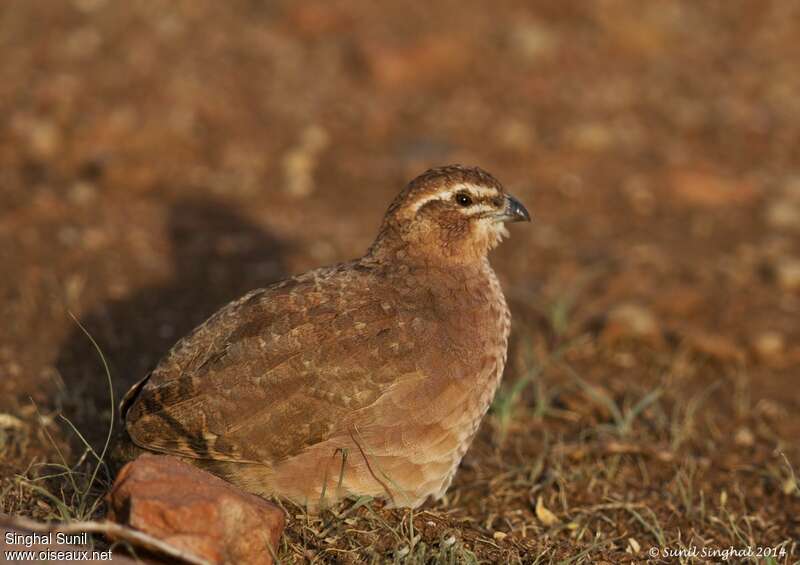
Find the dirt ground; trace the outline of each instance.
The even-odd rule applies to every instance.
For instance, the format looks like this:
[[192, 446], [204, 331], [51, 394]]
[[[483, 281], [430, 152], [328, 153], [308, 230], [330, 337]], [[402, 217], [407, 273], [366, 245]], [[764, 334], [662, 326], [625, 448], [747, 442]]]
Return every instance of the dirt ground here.
[[[206, 0], [130, 2], [5, 0], [0, 18], [0, 511], [43, 519], [75, 519], [102, 515], [104, 476], [87, 488], [96, 462], [75, 429], [100, 453], [112, 411], [101, 359], [68, 313], [82, 322], [109, 361], [116, 399], [180, 337], [226, 301], [292, 273], [358, 256], [369, 245], [389, 200], [409, 179], [430, 166], [455, 162], [480, 165], [498, 176], [536, 217], [532, 226], [512, 226], [512, 237], [492, 256], [515, 318], [505, 382], [445, 501], [411, 512], [385, 510], [360, 500], [313, 519], [294, 507], [279, 555], [284, 562], [701, 562], [798, 562], [800, 555], [800, 77], [797, 65], [800, 4], [793, 2], [522, 2], [406, 2]], [[728, 549], [753, 551], [753, 556], [709, 554]], [[699, 556], [675, 558], [680, 549]]]

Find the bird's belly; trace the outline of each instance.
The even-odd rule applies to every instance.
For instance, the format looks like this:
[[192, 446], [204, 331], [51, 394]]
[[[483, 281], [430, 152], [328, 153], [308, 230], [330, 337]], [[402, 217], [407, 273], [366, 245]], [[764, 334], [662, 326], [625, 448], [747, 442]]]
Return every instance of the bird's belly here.
[[495, 359], [494, 369], [476, 389], [470, 399], [466, 409], [461, 412], [462, 416], [453, 430], [457, 446], [455, 450], [443, 458], [444, 462], [448, 463], [448, 468], [437, 488], [425, 494], [436, 499], [441, 498], [449, 487], [453, 479], [463, 457], [469, 448], [479, 428], [481, 422], [491, 404], [502, 376], [505, 359], [505, 351], [502, 356]]
[[418, 506], [428, 497], [441, 498], [452, 482], [461, 461], [472, 442], [483, 418], [490, 407], [502, 375], [506, 359], [505, 335], [501, 333], [503, 341], [488, 350], [492, 352], [483, 359], [478, 374], [466, 376], [454, 381], [439, 394], [431, 396], [429, 407], [419, 406], [416, 427], [413, 414], [409, 421], [410, 429], [417, 428], [411, 443], [397, 445], [398, 455], [403, 452], [399, 459], [386, 462], [397, 468], [397, 476], [409, 479], [398, 483], [410, 503], [396, 502], [402, 505]]

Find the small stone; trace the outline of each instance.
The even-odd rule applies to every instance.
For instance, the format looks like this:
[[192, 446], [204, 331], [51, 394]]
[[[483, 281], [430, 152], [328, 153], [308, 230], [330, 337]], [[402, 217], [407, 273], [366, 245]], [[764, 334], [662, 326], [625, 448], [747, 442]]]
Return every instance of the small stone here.
[[695, 329], [687, 329], [682, 332], [687, 345], [694, 351], [712, 358], [725, 362], [735, 362], [740, 363], [744, 361], [745, 357], [743, 350], [735, 342], [724, 336]]
[[354, 24], [354, 19], [339, 2], [296, 2], [286, 6], [285, 18], [292, 28], [293, 32], [307, 38], [317, 38], [332, 34], [345, 32], [351, 29]]
[[577, 149], [589, 151], [601, 151], [611, 146], [614, 140], [612, 131], [607, 125], [600, 122], [589, 122], [580, 124], [570, 131], [569, 135], [572, 143]]
[[688, 317], [702, 310], [705, 304], [705, 295], [696, 287], [686, 285], [682, 285], [664, 289], [656, 299], [655, 307], [659, 312], [663, 313], [667, 316], [679, 319]]
[[506, 539], [508, 536], [508, 534], [504, 532], [499, 531], [495, 531], [493, 535], [493, 539], [497, 541], [501, 541]]
[[241, 491], [232, 485], [209, 473], [173, 457], [145, 454], [125, 466], [120, 472], [108, 497], [110, 519], [147, 533], [181, 550], [213, 563], [250, 563], [271, 564], [285, 525], [285, 516], [280, 508], [255, 495]]
[[95, 198], [97, 191], [96, 187], [92, 183], [85, 181], [78, 181], [72, 185], [69, 191], [69, 199], [76, 204], [81, 205], [89, 203]]
[[768, 331], [759, 335], [753, 343], [753, 347], [758, 357], [765, 361], [770, 361], [778, 359], [784, 351], [785, 347], [785, 340], [783, 335], [777, 332], [772, 331]]
[[457, 35], [440, 32], [406, 45], [392, 45], [387, 43], [365, 42], [362, 46], [362, 52], [373, 77], [378, 84], [387, 87], [406, 90], [418, 85], [443, 81], [448, 77], [452, 77], [468, 67], [472, 58], [463, 41]]
[[781, 288], [787, 291], [794, 291], [800, 289], [800, 260], [793, 258], [788, 258], [780, 261], [776, 266], [776, 272], [777, 280]]
[[800, 203], [790, 198], [786, 197], [778, 200], [769, 205], [766, 210], [766, 219], [771, 227], [788, 231], [800, 232]]
[[734, 440], [737, 445], [744, 447], [749, 447], [755, 444], [755, 437], [752, 431], [749, 428], [743, 427], [737, 430], [734, 437]]
[[609, 311], [601, 338], [607, 342], [614, 342], [623, 339], [636, 339], [646, 341], [656, 345], [661, 343], [663, 338], [660, 326], [655, 316], [648, 308], [632, 303], [625, 303], [616, 306]]
[[738, 205], [750, 203], [760, 194], [755, 186], [747, 182], [699, 170], [688, 169], [674, 172], [671, 179], [671, 188], [674, 195], [680, 200], [691, 206], [700, 207], [714, 207], [730, 205]]
[[525, 60], [531, 62], [540, 60], [552, 54], [557, 46], [557, 39], [555, 34], [550, 29], [537, 22], [530, 21], [519, 24], [513, 28], [511, 35], [511, 43], [516, 52]]
[[527, 151], [531, 149], [535, 143], [536, 139], [536, 132], [533, 126], [520, 120], [509, 120], [498, 124], [495, 133], [498, 141], [506, 147], [510, 149], [521, 151]]
[[29, 116], [25, 116], [19, 117], [15, 116], [12, 122], [12, 126], [26, 141], [31, 152], [37, 157], [43, 159], [48, 159], [53, 157], [59, 150], [62, 144], [62, 136], [60, 131], [55, 123], [46, 119]]

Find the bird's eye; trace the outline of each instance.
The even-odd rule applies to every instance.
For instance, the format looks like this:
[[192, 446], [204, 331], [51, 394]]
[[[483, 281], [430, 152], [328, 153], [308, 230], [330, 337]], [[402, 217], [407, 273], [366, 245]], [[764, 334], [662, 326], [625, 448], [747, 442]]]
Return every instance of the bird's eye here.
[[458, 193], [456, 196], [456, 201], [460, 206], [465, 207], [470, 206], [473, 202], [471, 198], [468, 194], [462, 193]]

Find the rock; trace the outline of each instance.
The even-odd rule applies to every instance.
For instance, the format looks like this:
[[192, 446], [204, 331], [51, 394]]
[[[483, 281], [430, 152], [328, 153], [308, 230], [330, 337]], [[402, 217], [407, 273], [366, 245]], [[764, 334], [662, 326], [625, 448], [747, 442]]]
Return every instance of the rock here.
[[706, 303], [706, 297], [696, 286], [682, 285], [664, 289], [655, 299], [654, 307], [658, 312], [662, 313], [666, 316], [678, 319], [687, 318], [703, 310]]
[[13, 130], [26, 141], [29, 149], [34, 156], [41, 159], [49, 159], [55, 156], [61, 148], [62, 144], [62, 135], [56, 123], [45, 118], [25, 115], [15, 115], [12, 119], [11, 125]]
[[530, 62], [538, 61], [553, 54], [557, 46], [557, 37], [551, 29], [540, 23], [532, 21], [525, 21], [515, 25], [510, 34], [511, 45], [523, 60]]
[[352, 26], [354, 18], [334, 2], [298, 2], [286, 7], [285, 16], [293, 31], [307, 38], [318, 38], [330, 34], [347, 32]]
[[775, 228], [788, 231], [800, 232], [800, 203], [787, 198], [782, 198], [770, 204], [766, 210], [766, 219], [769, 225]]
[[601, 337], [604, 341], [611, 343], [626, 339], [635, 339], [648, 342], [654, 345], [659, 345], [664, 341], [660, 325], [655, 316], [648, 308], [632, 303], [623, 303], [612, 308], [608, 313]]
[[520, 120], [509, 119], [498, 124], [495, 130], [495, 135], [499, 143], [509, 149], [516, 150], [521, 152], [528, 151], [535, 145], [536, 139], [536, 131], [533, 125]]
[[784, 185], [776, 199], [770, 203], [766, 210], [766, 220], [771, 227], [781, 230], [787, 231], [800, 232], [800, 176], [790, 178]]
[[740, 446], [745, 447], [751, 447], [755, 442], [755, 437], [753, 433], [749, 428], [745, 427], [740, 427], [736, 432], [734, 438], [735, 443]]
[[573, 146], [580, 150], [593, 151], [601, 151], [610, 147], [614, 141], [614, 133], [608, 125], [598, 121], [579, 124], [567, 132]]
[[772, 331], [768, 331], [759, 335], [753, 342], [753, 348], [756, 354], [762, 361], [769, 362], [777, 361], [781, 358], [785, 348], [785, 340], [782, 334]]
[[800, 289], [800, 260], [793, 258], [787, 258], [779, 261], [775, 268], [776, 277], [780, 287], [787, 291], [794, 291]]
[[97, 189], [95, 185], [87, 181], [79, 181], [74, 183], [69, 190], [68, 196], [72, 202], [78, 205], [83, 205], [91, 203], [96, 197], [97, 193]]
[[685, 329], [681, 332], [688, 347], [694, 351], [701, 354], [723, 362], [733, 362], [742, 363], [745, 359], [744, 351], [734, 342], [725, 336], [709, 333], [701, 330], [693, 329]]
[[362, 52], [373, 77], [378, 84], [385, 87], [408, 90], [421, 85], [426, 85], [438, 82], [444, 82], [468, 68], [472, 58], [466, 44], [458, 35], [438, 33], [437, 34], [421, 38], [411, 44], [403, 45], [394, 45], [384, 42], [365, 42], [362, 46]]
[[154, 536], [179, 549], [214, 563], [250, 563], [271, 564], [285, 525], [285, 516], [281, 509], [261, 498], [242, 491], [219, 478], [173, 457], [145, 454], [125, 466], [120, 472], [108, 497], [110, 519]]
[[758, 197], [759, 192], [753, 184], [743, 181], [699, 170], [688, 169], [674, 172], [671, 177], [671, 191], [678, 199], [691, 206], [707, 208], [730, 205], [738, 205], [750, 203]]

